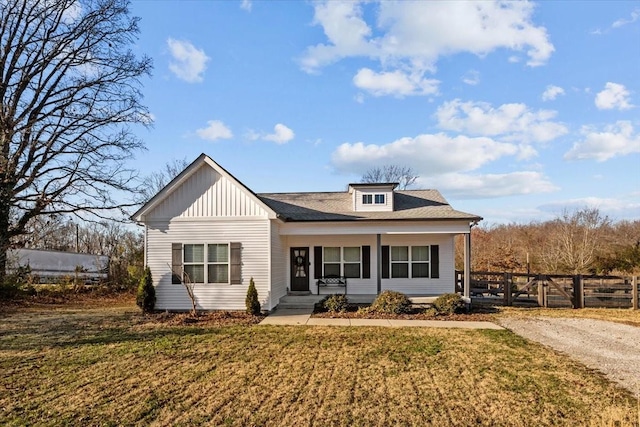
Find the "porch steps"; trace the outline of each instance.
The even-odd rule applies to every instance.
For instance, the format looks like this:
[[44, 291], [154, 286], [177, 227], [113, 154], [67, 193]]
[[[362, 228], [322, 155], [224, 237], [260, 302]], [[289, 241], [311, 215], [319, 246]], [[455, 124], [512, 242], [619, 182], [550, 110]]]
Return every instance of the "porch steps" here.
[[320, 301], [324, 297], [321, 295], [288, 295], [281, 298], [277, 307], [277, 308], [282, 309], [313, 309], [316, 303]]

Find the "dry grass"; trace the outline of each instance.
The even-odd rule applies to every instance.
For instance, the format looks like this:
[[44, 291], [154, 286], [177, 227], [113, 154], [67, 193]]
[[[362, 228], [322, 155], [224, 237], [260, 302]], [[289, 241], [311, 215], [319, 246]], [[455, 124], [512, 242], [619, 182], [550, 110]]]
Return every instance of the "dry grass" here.
[[640, 425], [638, 403], [627, 392], [606, 381], [603, 376], [569, 359], [505, 331], [470, 331], [414, 328], [350, 328], [182, 325], [141, 316], [132, 308], [19, 311], [0, 318], [0, 425], [297, 425], [426, 425], [449, 426], [481, 425], [528, 426], [553, 425]]
[[609, 308], [589, 308], [581, 309], [559, 308], [528, 308], [506, 307], [498, 307], [499, 312], [498, 316], [537, 317], [542, 317], [586, 318], [611, 321], [636, 326], [640, 326], [640, 310]]

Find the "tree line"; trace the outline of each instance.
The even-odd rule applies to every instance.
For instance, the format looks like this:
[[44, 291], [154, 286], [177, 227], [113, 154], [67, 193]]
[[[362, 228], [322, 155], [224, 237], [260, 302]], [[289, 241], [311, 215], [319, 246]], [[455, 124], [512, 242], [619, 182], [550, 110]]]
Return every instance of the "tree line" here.
[[[480, 224], [472, 228], [471, 234], [472, 256], [471, 271], [492, 271], [525, 273], [586, 274], [640, 274], [640, 220], [613, 221], [598, 209], [585, 207], [577, 210], [565, 210], [554, 219], [547, 221], [534, 221], [527, 224], [506, 224], [486, 225]], [[462, 235], [456, 241], [456, 269], [463, 270], [463, 246]]]

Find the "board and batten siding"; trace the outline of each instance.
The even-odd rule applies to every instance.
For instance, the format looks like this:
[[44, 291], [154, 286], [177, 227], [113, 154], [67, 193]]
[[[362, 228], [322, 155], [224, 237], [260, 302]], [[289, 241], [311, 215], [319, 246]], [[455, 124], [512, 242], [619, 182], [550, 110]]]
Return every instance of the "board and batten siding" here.
[[268, 213], [263, 206], [254, 200], [253, 196], [234, 181], [220, 174], [208, 165], [204, 164], [187, 178], [170, 194], [146, 215], [147, 221], [160, 220], [167, 220], [175, 218], [218, 217], [237, 217], [241, 216], [258, 217], [267, 217]]
[[241, 242], [241, 277], [242, 281], [240, 285], [221, 284], [195, 284], [194, 287], [198, 308], [204, 310], [244, 310], [247, 290], [250, 279], [254, 278], [260, 302], [264, 309], [271, 310], [270, 304], [269, 247], [269, 219], [237, 220], [213, 220], [152, 222], [147, 223], [147, 264], [151, 270], [156, 292], [156, 310], [191, 310], [191, 303], [183, 284], [171, 284], [171, 243], [191, 243], [200, 244]]
[[286, 243], [284, 241], [286, 238], [280, 235], [280, 225], [278, 221], [272, 219], [270, 228], [271, 240], [271, 308], [275, 307], [279, 302], [280, 298], [287, 294], [288, 280], [287, 270], [288, 271]]

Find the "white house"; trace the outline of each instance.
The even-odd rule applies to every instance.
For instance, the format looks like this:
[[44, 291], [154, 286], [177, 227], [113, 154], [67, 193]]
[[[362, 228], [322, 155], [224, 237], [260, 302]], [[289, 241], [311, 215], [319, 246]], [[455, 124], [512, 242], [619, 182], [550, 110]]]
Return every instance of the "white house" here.
[[465, 264], [464, 297], [469, 297], [470, 228], [482, 217], [454, 210], [437, 190], [396, 190], [396, 183], [350, 184], [348, 191], [338, 192], [256, 194], [203, 153], [132, 217], [145, 227], [145, 264], [150, 267], [156, 289], [156, 309], [189, 310], [192, 304], [181, 281], [192, 281], [198, 307], [203, 310], [244, 309], [247, 289], [250, 279], [254, 279], [263, 310], [270, 310], [277, 306], [281, 298], [289, 293], [333, 293], [336, 289], [317, 286], [328, 280], [347, 284], [339, 290], [350, 294], [375, 295], [386, 289], [395, 290], [414, 296], [431, 296], [455, 291], [454, 235], [465, 235]]

